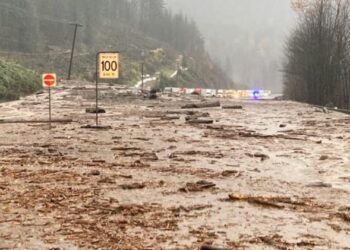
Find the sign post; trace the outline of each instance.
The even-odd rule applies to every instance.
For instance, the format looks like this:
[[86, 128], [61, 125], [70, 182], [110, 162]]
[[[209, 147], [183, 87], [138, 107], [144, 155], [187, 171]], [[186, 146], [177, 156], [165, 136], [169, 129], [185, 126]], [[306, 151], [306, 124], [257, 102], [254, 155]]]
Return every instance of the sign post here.
[[51, 99], [51, 87], [48, 88], [49, 92], [49, 128], [51, 129], [52, 114]]
[[51, 96], [51, 88], [56, 86], [57, 84], [57, 78], [56, 74], [52, 73], [47, 73], [42, 75], [42, 83], [44, 88], [48, 88], [49, 98], [49, 127], [51, 130], [52, 113]]
[[98, 54], [97, 52], [96, 75], [96, 108], [95, 113], [96, 111], [96, 126], [100, 125], [99, 124], [98, 115], [99, 112], [98, 107], [99, 102], [98, 101], [98, 85], [99, 79], [118, 79], [119, 77], [119, 52], [99, 52]]

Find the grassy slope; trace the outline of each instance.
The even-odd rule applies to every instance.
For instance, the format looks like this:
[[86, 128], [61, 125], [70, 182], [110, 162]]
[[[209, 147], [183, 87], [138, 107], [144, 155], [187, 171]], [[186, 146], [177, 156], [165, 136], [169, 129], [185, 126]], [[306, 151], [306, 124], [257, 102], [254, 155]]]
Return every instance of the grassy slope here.
[[[177, 69], [176, 60], [181, 53], [177, 52], [167, 44], [161, 42], [135, 32], [131, 32], [128, 37], [128, 41], [127, 45], [123, 44], [120, 37], [100, 36], [95, 47], [91, 48], [81, 43], [77, 43], [77, 49], [75, 54], [72, 75], [72, 79], [81, 79], [90, 81], [94, 81], [94, 77], [96, 56], [96, 51], [105, 50], [113, 44], [117, 47], [111, 50], [117, 50], [121, 51], [121, 77], [116, 83], [132, 86], [136, 84], [141, 78], [141, 51], [145, 51], [145, 69], [144, 74], [153, 76], [157, 72], [163, 73], [169, 76]], [[46, 47], [37, 48], [38, 53], [10, 53], [7, 55], [11, 60], [15, 61], [24, 66], [32, 69], [38, 72], [55, 72], [59, 78], [66, 78], [69, 64], [70, 55], [65, 48], [55, 47], [54, 49]], [[204, 55], [202, 59], [198, 59], [188, 58], [188, 70], [183, 77], [179, 78], [179, 85], [187, 87], [197, 86], [221, 88], [232, 87], [232, 83], [210, 59], [210, 58]]]
[[41, 88], [40, 79], [39, 75], [33, 71], [25, 68], [17, 64], [10, 62], [8, 62], [0, 58], [0, 101], [15, 100], [22, 96], [30, 94]]

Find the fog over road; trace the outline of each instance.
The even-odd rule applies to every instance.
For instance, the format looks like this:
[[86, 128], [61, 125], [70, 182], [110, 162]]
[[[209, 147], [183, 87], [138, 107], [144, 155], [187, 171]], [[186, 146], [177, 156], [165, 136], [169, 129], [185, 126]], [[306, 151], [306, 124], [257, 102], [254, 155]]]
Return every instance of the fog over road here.
[[[222, 105], [242, 105], [243, 109], [208, 108], [200, 110], [180, 109], [183, 104], [202, 101], [200, 96], [163, 95], [157, 100], [148, 100], [133, 94], [130, 88], [101, 85], [101, 105], [108, 112], [100, 117], [102, 124], [113, 126], [108, 130], [88, 130], [80, 127], [94, 122], [94, 114], [85, 114], [85, 108], [94, 106], [94, 84], [72, 82], [53, 90], [53, 102], [54, 118], [73, 118], [74, 124], [56, 124], [50, 132], [45, 124], [3, 124], [6, 119], [43, 119], [47, 117], [47, 93], [29, 96], [19, 101], [1, 104], [0, 157], [0, 249], [88, 249], [92, 248], [111, 249], [195, 249], [205, 242], [231, 249], [346, 249], [350, 244], [350, 212], [349, 157], [350, 143], [349, 116], [337, 113], [324, 113], [308, 105], [284, 101], [236, 101], [229, 99], [219, 99]], [[213, 119], [214, 124], [186, 124], [186, 118]]]
[[173, 10], [184, 13], [195, 20], [204, 36], [207, 47], [214, 58], [221, 63], [222, 67], [235, 81], [237, 85], [251, 87], [270, 89], [276, 92], [281, 92], [282, 88], [282, 76], [280, 72], [282, 69], [282, 63], [284, 59], [283, 52], [286, 40], [291, 31], [296, 23], [296, 16], [291, 7], [289, 0], [195, 0], [167, 0], [168, 6]]

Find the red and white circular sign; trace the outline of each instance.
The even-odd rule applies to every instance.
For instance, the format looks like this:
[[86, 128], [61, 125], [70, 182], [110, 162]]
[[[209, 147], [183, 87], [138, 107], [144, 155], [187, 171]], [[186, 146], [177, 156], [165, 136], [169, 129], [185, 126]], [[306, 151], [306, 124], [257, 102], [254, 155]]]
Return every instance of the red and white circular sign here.
[[43, 74], [42, 79], [43, 88], [44, 87], [55, 87], [57, 84], [57, 79], [56, 74], [50, 73], [46, 74]]

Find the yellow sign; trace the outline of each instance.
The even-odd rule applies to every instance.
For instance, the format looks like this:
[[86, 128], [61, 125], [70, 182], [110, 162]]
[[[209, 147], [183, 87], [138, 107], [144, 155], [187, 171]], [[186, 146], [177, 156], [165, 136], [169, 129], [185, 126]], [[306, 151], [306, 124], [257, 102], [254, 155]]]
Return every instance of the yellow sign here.
[[100, 52], [98, 58], [98, 64], [99, 74], [98, 74], [100, 79], [118, 79], [119, 77], [119, 53], [111, 52]]

